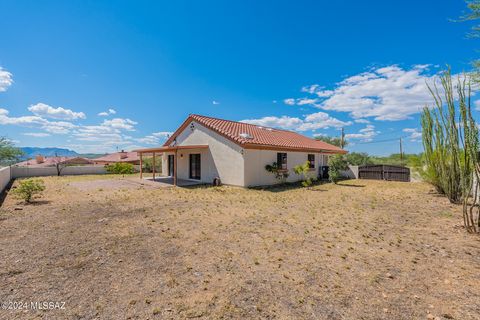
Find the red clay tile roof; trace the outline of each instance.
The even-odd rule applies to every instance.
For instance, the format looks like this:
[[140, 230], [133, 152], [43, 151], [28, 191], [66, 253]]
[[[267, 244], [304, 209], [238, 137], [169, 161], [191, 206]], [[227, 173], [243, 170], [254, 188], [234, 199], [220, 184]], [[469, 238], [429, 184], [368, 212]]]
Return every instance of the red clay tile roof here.
[[95, 162], [107, 162], [111, 163], [118, 162], [135, 162], [139, 161], [139, 157], [137, 153], [138, 152], [119, 152], [115, 153], [109, 154], [103, 156], [92, 160]]
[[265, 127], [239, 122], [225, 120], [192, 114], [187, 119], [166, 142], [164, 146], [170, 145], [179, 133], [189, 125], [191, 121], [195, 121], [225, 137], [242, 146], [247, 148], [270, 149], [288, 149], [302, 151], [322, 151], [336, 153], [346, 153], [345, 150], [322, 141], [315, 140], [302, 135], [295, 132]]
[[22, 167], [26, 166], [31, 167], [46, 167], [55, 166], [56, 163], [62, 164], [81, 165], [92, 164], [94, 162], [89, 159], [78, 157], [68, 157], [61, 156], [57, 157], [44, 157], [42, 162], [39, 162], [35, 159], [31, 159], [14, 164], [17, 166]]

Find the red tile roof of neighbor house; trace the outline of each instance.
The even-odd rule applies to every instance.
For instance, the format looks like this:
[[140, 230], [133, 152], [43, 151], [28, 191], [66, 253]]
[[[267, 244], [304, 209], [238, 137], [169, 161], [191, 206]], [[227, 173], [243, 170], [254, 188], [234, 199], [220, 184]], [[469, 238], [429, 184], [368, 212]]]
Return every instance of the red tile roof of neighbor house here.
[[78, 165], [82, 165], [93, 164], [92, 160], [80, 157], [66, 157], [62, 156], [56, 157], [47, 157], [37, 156], [35, 159], [31, 159], [17, 163], [16, 162], [15, 166], [24, 167], [26, 166], [31, 167], [47, 167], [54, 166], [58, 163], [61, 164]]
[[139, 161], [139, 157], [137, 153], [138, 152], [127, 152], [123, 151], [110, 154], [109, 154], [92, 160], [96, 163], [99, 162], [106, 162], [110, 163], [121, 162], [135, 162]]
[[348, 152], [338, 147], [325, 142], [313, 139], [292, 131], [283, 130], [227, 120], [192, 114], [186, 120], [165, 143], [164, 146], [169, 146], [179, 134], [193, 121], [195, 121], [212, 130], [245, 148], [271, 149], [272, 150], [312, 151], [336, 153], [345, 153]]

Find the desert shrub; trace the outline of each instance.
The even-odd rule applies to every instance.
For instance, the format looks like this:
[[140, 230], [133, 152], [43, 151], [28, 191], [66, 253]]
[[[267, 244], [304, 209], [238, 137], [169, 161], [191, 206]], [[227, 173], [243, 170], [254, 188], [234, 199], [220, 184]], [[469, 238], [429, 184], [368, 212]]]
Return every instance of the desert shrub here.
[[[153, 157], [143, 158], [143, 172], [153, 172]], [[160, 157], [156, 157], [155, 168], [156, 173], [159, 173], [159, 175], [162, 171], [162, 158]]]
[[134, 167], [132, 164], [128, 163], [115, 163], [107, 166], [106, 169], [108, 173], [117, 174], [132, 174], [135, 172]]
[[294, 172], [298, 175], [302, 175], [302, 186], [307, 187], [309, 187], [313, 184], [314, 180], [315, 179], [309, 176], [310, 168], [309, 163], [307, 160], [304, 164], [295, 166], [294, 168]]
[[281, 168], [277, 163], [278, 162], [274, 162], [270, 165], [266, 165], [265, 168], [265, 170], [269, 172], [274, 174], [276, 179], [280, 182], [283, 183], [285, 183], [287, 178], [288, 178], [289, 174], [288, 170], [282, 169]]
[[45, 186], [43, 180], [39, 179], [27, 179], [19, 181], [18, 185], [13, 191], [14, 195], [19, 198], [24, 200], [25, 202], [30, 203], [35, 196], [38, 195], [45, 190]]
[[329, 180], [334, 183], [336, 184], [342, 177], [341, 175], [341, 171], [345, 170], [348, 168], [348, 164], [346, 160], [344, 155], [338, 154], [335, 155], [330, 157], [328, 162], [329, 166]]

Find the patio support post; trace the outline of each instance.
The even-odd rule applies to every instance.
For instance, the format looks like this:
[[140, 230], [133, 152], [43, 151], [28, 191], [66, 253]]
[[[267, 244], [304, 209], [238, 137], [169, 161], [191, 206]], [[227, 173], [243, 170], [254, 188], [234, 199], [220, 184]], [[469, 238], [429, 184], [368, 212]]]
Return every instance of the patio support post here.
[[144, 178], [143, 177], [143, 158], [142, 160], [143, 153], [140, 152], [139, 154], [140, 156], [140, 179]]
[[177, 151], [175, 148], [174, 161], [174, 177], [173, 182], [174, 186], [177, 186]]
[[155, 161], [156, 157], [155, 156], [155, 152], [153, 152], [152, 168], [153, 172], [152, 170], [153, 174], [153, 181], [155, 181]]

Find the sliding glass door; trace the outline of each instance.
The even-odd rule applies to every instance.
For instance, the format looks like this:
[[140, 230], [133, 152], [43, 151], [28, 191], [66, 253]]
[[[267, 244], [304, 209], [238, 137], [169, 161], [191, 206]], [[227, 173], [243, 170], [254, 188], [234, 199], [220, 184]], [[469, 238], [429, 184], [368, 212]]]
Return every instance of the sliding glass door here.
[[192, 179], [200, 180], [201, 178], [201, 159], [200, 154], [190, 154], [189, 157], [189, 178]]

